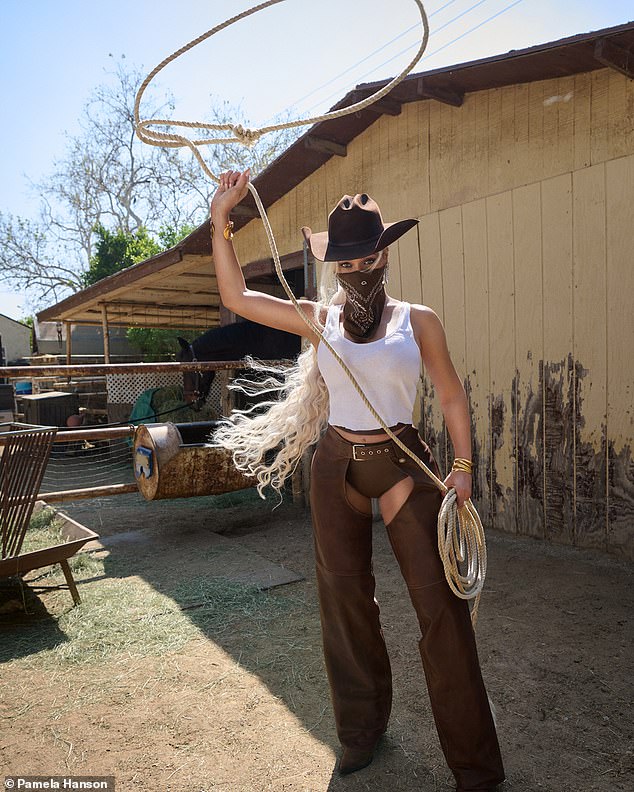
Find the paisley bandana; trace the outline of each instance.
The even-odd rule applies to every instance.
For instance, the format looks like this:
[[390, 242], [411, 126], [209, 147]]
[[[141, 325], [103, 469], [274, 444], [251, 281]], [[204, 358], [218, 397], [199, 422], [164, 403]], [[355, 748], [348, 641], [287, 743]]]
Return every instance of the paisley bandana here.
[[358, 271], [338, 274], [337, 279], [346, 294], [346, 300], [343, 310], [344, 317], [343, 324], [345, 330], [353, 339], [361, 341], [368, 339], [374, 334], [379, 324], [386, 299], [384, 284], [385, 267], [380, 267], [367, 272]]

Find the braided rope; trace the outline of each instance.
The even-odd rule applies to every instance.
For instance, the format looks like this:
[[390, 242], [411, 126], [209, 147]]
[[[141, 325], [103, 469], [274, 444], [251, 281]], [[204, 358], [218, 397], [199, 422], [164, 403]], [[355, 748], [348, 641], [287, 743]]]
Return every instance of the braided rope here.
[[[479, 601], [486, 573], [486, 546], [483, 526], [473, 503], [469, 499], [461, 509], [457, 508], [455, 489], [450, 489], [389, 428], [367, 398], [353, 374], [323, 334], [322, 328], [302, 311], [284, 276], [274, 235], [264, 206], [254, 184], [247, 183], [262, 219], [278, 277], [288, 297], [304, 321], [335, 358], [370, 412], [393, 442], [429, 476], [444, 495], [438, 518], [438, 546], [447, 582], [454, 594], [463, 599], [475, 599], [471, 614], [472, 624], [476, 623]], [[177, 58], [220, 31], [236, 22], [284, 0], [267, 0], [214, 27], [182, 47], [157, 65], [141, 84], [135, 100], [134, 111], [137, 136], [146, 144], [163, 147], [189, 147], [206, 174], [216, 183], [220, 179], [211, 172], [198, 147], [217, 144], [236, 143], [251, 146], [265, 133], [306, 125], [337, 118], [361, 111], [387, 94], [409, 74], [426, 49], [429, 33], [427, 16], [421, 0], [414, 0], [420, 12], [423, 31], [420, 47], [414, 57], [402, 72], [374, 94], [355, 104], [311, 118], [282, 123], [253, 130], [245, 129], [239, 124], [215, 124], [158, 119], [140, 120], [139, 110], [142, 97], [149, 84], [162, 69]], [[168, 126], [232, 132], [234, 137], [217, 137], [192, 140], [183, 135], [158, 131], [154, 126]], [[466, 573], [461, 573], [460, 564], [467, 565]]]
[[[265, 0], [265, 1], [239, 14], [212, 28], [186, 44], [166, 58], [151, 71], [141, 85], [137, 94], [134, 107], [134, 114], [137, 136], [147, 144], [168, 147], [189, 147], [206, 174], [214, 181], [218, 182], [218, 178], [209, 168], [199, 151], [199, 147], [217, 144], [240, 143], [251, 148], [263, 135], [271, 132], [314, 124], [323, 121], [335, 119], [363, 110], [386, 95], [408, 75], [422, 55], [427, 45], [429, 34], [429, 27], [426, 13], [421, 0], [414, 0], [420, 12], [423, 33], [418, 51], [403, 71], [382, 88], [363, 100], [349, 106], [313, 117], [266, 126], [258, 129], [246, 129], [239, 124], [215, 124], [197, 121], [193, 122], [164, 119], [140, 119], [140, 105], [142, 97], [150, 83], [158, 73], [170, 63], [223, 29], [253, 14], [284, 1], [285, 0]], [[215, 137], [192, 140], [180, 134], [160, 131], [151, 127], [164, 126], [232, 132], [234, 136]]]

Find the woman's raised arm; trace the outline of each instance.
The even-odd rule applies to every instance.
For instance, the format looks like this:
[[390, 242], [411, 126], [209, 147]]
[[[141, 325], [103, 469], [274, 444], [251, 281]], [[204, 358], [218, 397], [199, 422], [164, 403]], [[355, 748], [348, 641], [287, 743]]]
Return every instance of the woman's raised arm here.
[[[299, 315], [290, 301], [248, 289], [231, 240], [230, 212], [246, 195], [248, 191], [249, 169], [241, 173], [233, 170], [220, 175], [220, 183], [211, 203], [212, 241], [214, 264], [221, 299], [226, 308], [243, 317], [259, 323], [307, 337], [316, 344], [318, 340]], [[315, 303], [305, 300], [300, 300], [300, 305], [308, 317], [315, 320]]]

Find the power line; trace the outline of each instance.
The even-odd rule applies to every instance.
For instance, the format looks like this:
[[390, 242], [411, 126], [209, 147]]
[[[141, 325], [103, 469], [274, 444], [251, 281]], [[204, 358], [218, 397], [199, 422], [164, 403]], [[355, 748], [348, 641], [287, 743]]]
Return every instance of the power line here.
[[[489, 1], [487, 0], [480, 0], [459, 14], [434, 31], [434, 35], [438, 33], [484, 3]], [[409, 46], [378, 66], [367, 72], [358, 79], [362, 80], [385, 66], [409, 51], [416, 45], [414, 44], [409, 45]]]
[[464, 33], [425, 56], [420, 60], [425, 60], [450, 46], [494, 19], [498, 17], [515, 6], [523, 2], [523, 0], [515, 0], [515, 1], [499, 11], [487, 19], [483, 21]]
[[[524, 0], [515, 0], [512, 3], [445, 44], [430, 53], [426, 53], [420, 60], [423, 61], [449, 47], [466, 36], [490, 22], [523, 1]], [[358, 78], [360, 82], [367, 77], [413, 49], [416, 45], [416, 43], [410, 45], [389, 59]], [[306, 112], [310, 115], [316, 107], [336, 96], [340, 96], [340, 91], [330, 95], [320, 102], [309, 108]], [[467, 13], [488, 0], [480, 0], [476, 4], [472, 6], [450, 21], [452, 22], [456, 21]], [[447, 23], [438, 29], [440, 30], [446, 27], [451, 23]]]
[[[417, 22], [374, 51], [346, 69], [312, 90], [308, 93], [288, 105], [290, 109], [300, 104], [313, 95], [334, 82], [338, 80], [347, 72], [356, 68], [382, 51], [401, 38], [420, 26], [420, 22]], [[429, 20], [456, 2], [458, 0], [449, 0], [445, 4], [429, 15]], [[276, 116], [268, 118], [264, 123], [265, 125], [274, 120]], [[382, 67], [378, 66], [373, 71]], [[442, 30], [445, 25], [438, 29]], [[480, 0], [481, 3], [487, 0]], [[463, 13], [468, 13], [469, 9]], [[459, 19], [460, 15], [454, 19]]]

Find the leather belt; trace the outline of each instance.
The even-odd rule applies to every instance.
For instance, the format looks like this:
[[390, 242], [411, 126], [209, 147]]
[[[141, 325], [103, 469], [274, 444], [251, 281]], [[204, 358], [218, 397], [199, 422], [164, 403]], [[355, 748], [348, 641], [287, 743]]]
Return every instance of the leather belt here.
[[356, 461], [362, 461], [375, 460], [388, 455], [394, 452], [394, 446], [392, 440], [383, 443], [367, 444], [352, 444], [352, 459]]

